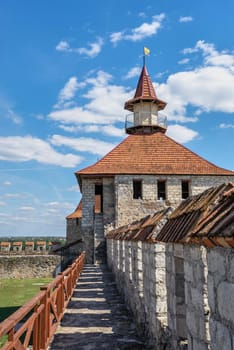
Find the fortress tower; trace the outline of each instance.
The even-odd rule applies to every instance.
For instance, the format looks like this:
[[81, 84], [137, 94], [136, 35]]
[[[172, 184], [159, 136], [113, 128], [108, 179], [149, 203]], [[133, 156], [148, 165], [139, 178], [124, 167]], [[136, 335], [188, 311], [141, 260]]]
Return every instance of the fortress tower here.
[[[124, 225], [154, 212], [166, 206], [176, 207], [183, 199], [202, 192], [209, 187], [234, 180], [234, 172], [219, 167], [211, 163], [170, 138], [166, 134], [167, 124], [166, 117], [160, 113], [165, 107], [167, 103], [158, 98], [145, 65], [144, 65], [141, 72], [134, 97], [126, 102], [124, 108], [130, 112], [126, 117], [125, 129], [128, 136], [118, 145], [96, 163], [75, 172], [82, 195], [81, 202], [76, 209], [72, 215], [67, 217], [67, 235], [68, 241], [74, 238], [74, 228], [69, 220], [73, 220], [77, 225], [77, 234], [82, 237], [89, 262], [101, 262], [105, 260], [105, 233], [111, 228]], [[73, 236], [69, 233], [73, 232]]]

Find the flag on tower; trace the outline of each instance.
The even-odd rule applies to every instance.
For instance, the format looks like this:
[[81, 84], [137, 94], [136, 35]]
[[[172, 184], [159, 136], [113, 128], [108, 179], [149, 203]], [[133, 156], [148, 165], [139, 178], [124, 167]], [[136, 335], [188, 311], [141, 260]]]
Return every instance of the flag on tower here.
[[150, 54], [150, 50], [146, 47], [144, 47], [144, 53], [145, 55], [149, 55]]

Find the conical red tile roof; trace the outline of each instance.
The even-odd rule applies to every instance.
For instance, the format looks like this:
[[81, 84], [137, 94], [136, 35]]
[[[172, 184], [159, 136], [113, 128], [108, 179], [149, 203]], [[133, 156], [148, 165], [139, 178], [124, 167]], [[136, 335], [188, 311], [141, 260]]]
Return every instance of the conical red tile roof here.
[[131, 174], [153, 174], [176, 175], [180, 174], [187, 175], [230, 175], [234, 176], [234, 172], [219, 167], [202, 158], [187, 148], [173, 140], [166, 135], [160, 132], [157, 132], [152, 134], [134, 135], [130, 135], [111, 151], [96, 163], [77, 172], [78, 177], [84, 175], [100, 175]]
[[158, 99], [154, 88], [150, 77], [147, 70], [146, 66], [143, 66], [139, 79], [134, 97], [134, 98], [127, 101], [124, 108], [128, 110], [133, 111], [133, 105], [138, 102], [142, 100], [144, 101], [153, 102], [158, 105], [158, 109], [161, 110], [165, 108], [166, 104], [164, 101]]

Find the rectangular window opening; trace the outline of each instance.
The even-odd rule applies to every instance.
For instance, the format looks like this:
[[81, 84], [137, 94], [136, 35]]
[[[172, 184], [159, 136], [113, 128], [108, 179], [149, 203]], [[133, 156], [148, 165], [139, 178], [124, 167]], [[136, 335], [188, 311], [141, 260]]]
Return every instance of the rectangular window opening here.
[[103, 213], [103, 185], [101, 184], [95, 184], [95, 201], [94, 206], [95, 214]]
[[142, 180], [133, 180], [133, 199], [142, 199]]
[[189, 181], [183, 180], [182, 179], [181, 186], [182, 199], [184, 199], [188, 198], [190, 194], [189, 191]]
[[159, 180], [157, 184], [158, 190], [158, 200], [166, 200], [166, 181], [164, 180]]

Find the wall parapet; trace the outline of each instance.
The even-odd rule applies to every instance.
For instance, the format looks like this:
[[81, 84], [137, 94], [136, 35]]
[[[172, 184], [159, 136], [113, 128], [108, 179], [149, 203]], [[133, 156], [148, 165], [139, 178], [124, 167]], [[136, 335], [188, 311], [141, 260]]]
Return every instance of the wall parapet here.
[[139, 328], [150, 340], [154, 347], [159, 350], [199, 349], [214, 350], [225, 349], [234, 350], [234, 249], [234, 184], [229, 183], [207, 190], [202, 194], [185, 200], [174, 212], [161, 211], [128, 225], [123, 226], [107, 233], [107, 250], [108, 264], [114, 273], [118, 287], [131, 311], [133, 312]]

